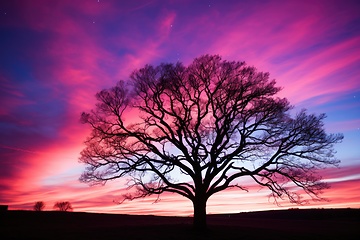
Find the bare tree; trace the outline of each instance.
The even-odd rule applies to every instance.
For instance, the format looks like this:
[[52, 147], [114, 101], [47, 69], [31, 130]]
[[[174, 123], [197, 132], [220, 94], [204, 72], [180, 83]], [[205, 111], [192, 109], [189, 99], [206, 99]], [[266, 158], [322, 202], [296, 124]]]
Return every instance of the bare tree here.
[[129, 82], [119, 81], [115, 87], [98, 92], [96, 96], [98, 103], [95, 110], [88, 113], [82, 113], [82, 122], [91, 125], [92, 133], [86, 141], [86, 147], [81, 153], [80, 161], [88, 165], [79, 180], [92, 184], [100, 183], [127, 176], [130, 184], [137, 190], [125, 195], [125, 199], [133, 199], [166, 192], [177, 193], [192, 201], [194, 210], [194, 226], [197, 230], [206, 228], [206, 203], [210, 196], [225, 189], [236, 187], [243, 191], [247, 187], [240, 184], [239, 179], [246, 177], [252, 179], [255, 183], [268, 188], [275, 199], [287, 197], [294, 203], [302, 203], [301, 191], [306, 193], [314, 199], [320, 199], [319, 193], [329, 185], [322, 182], [317, 170], [328, 165], [336, 165], [340, 162], [335, 158], [333, 144], [341, 142], [343, 135], [325, 133], [323, 121], [325, 115], [308, 114], [306, 110], [302, 110], [293, 117], [289, 114], [292, 108], [287, 99], [276, 97], [281, 88], [275, 86], [275, 80], [270, 80], [268, 73], [259, 72], [253, 67], [248, 66], [243, 62], [232, 62], [223, 60], [217, 55], [207, 55], [197, 58], [187, 67], [180, 63], [172, 64], [162, 64], [156, 67], [149, 65], [132, 73]]
[[66, 201], [62, 201], [64, 202], [56, 202], [54, 205], [54, 209], [58, 209], [58, 211], [64, 211], [64, 212], [68, 211], [72, 211], [73, 209], [70, 202]]
[[45, 207], [45, 203], [42, 201], [37, 201], [36, 203], [35, 201], [34, 208], [33, 206], [34, 211], [43, 211]]

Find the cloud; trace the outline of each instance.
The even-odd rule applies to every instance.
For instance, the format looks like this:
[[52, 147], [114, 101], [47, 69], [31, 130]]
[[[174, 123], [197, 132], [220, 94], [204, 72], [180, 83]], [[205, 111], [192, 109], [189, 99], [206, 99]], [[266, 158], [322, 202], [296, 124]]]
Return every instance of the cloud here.
[[[332, 6], [319, 4], [309, 8], [305, 3], [285, 2], [280, 4], [254, 4], [257, 8], [253, 9], [245, 4], [240, 3], [225, 15], [200, 15], [192, 18], [190, 23], [180, 31], [180, 36], [191, 36], [191, 41], [186, 43], [194, 54], [211, 53], [219, 53], [228, 59], [245, 60], [251, 65], [255, 65], [262, 71], [270, 71], [271, 75], [276, 77], [280, 86], [286, 87], [282, 92], [282, 96], [289, 97], [294, 104], [313, 97], [330, 94], [335, 98], [344, 93], [360, 87], [355, 78], [359, 72], [353, 67], [359, 63], [359, 36], [344, 35], [352, 28], [352, 22], [355, 17], [355, 12], [343, 7], [337, 9]], [[342, 80], [342, 84], [338, 84], [340, 74], [351, 71], [347, 78]], [[340, 14], [344, 17], [333, 20], [331, 16]], [[186, 18], [178, 20], [186, 22]], [[200, 27], [201, 31], [195, 32]]]

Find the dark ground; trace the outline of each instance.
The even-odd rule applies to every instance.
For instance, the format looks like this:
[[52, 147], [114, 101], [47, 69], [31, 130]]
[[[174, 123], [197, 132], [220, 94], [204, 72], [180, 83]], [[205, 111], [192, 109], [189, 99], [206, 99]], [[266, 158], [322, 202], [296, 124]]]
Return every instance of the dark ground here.
[[274, 239], [300, 239], [304, 240], [313, 239], [360, 239], [360, 209], [310, 209], [308, 210], [283, 210], [233, 214], [213, 215], [208, 216], [208, 222], [209, 230], [205, 233], [196, 232], [192, 230], [192, 219], [187, 217], [170, 217], [126, 215], [67, 212], [56, 212], [46, 211], [42, 212], [24, 211], [9, 211], [0, 213], [0, 239], [82, 239], [102, 239], [106, 240], [119, 239], [244, 239], [259, 239], [265, 240]]

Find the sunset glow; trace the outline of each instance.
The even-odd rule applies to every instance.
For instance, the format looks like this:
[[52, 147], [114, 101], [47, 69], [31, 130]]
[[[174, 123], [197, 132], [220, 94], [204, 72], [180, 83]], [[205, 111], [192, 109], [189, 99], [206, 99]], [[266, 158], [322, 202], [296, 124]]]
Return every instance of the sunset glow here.
[[[89, 126], [80, 124], [80, 114], [95, 107], [95, 94], [102, 89], [114, 86], [118, 80], [127, 80], [132, 71], [148, 64], [156, 65], [160, 63], [181, 61], [186, 65], [201, 54], [218, 54], [227, 60], [244, 61], [271, 75], [283, 89], [279, 94], [295, 105], [294, 113], [305, 107], [311, 113], [326, 113], [325, 127], [328, 133], [344, 133], [344, 141], [335, 147], [341, 163], [339, 168], [333, 167], [319, 171], [325, 181], [332, 186], [321, 195], [329, 201], [314, 202], [301, 206], [294, 205], [285, 200], [278, 207], [268, 196], [269, 192], [250, 181], [243, 180], [250, 192], [231, 189], [212, 196], [208, 203], [207, 213], [228, 213], [285, 208], [360, 208], [360, 5], [359, 1], [343, 0], [295, 1], [249, 1], [178, 0], [172, 1], [148, 0], [123, 1], [109, 0], [52, 1], [48, 0], [19, 0], [15, 1], [0, 1], [0, 164], [0, 205], [9, 205], [9, 209], [31, 210], [36, 201], [45, 201], [45, 210], [52, 210], [56, 201], [70, 201], [75, 211], [186, 216], [192, 215], [192, 203], [179, 195], [168, 194], [117, 204], [127, 190], [126, 179], [119, 179], [102, 186], [88, 186], [78, 180], [85, 167], [78, 160], [86, 138], [90, 132]], [[129, 114], [129, 119], [136, 117]]]

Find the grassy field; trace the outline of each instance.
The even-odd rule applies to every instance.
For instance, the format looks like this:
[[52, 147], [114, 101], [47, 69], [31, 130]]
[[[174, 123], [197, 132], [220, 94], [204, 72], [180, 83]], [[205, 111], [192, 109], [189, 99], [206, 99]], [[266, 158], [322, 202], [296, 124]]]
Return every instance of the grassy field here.
[[217, 215], [208, 215], [208, 222], [209, 230], [203, 234], [192, 230], [192, 219], [187, 217], [171, 217], [104, 214], [69, 212], [55, 212], [9, 211], [0, 213], [0, 239], [103, 239], [107, 240], [118, 239], [236, 239], [267, 239], [342, 239], [360, 239], [360, 209], [310, 209], [308, 210], [285, 210]]

